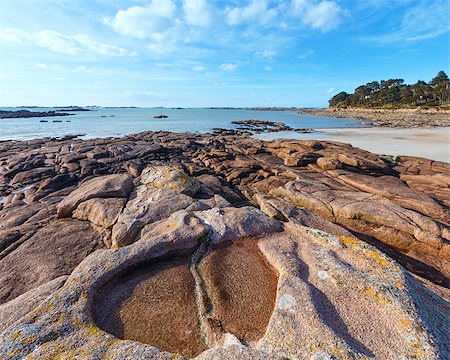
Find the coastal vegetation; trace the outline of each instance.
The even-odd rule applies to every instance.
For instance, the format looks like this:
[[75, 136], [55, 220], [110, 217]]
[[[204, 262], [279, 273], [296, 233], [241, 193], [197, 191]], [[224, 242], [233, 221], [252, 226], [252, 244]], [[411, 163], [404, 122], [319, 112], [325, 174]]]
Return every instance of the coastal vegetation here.
[[409, 108], [413, 107], [432, 108], [442, 108], [446, 109], [450, 107], [450, 84], [448, 76], [444, 71], [440, 71], [431, 81], [427, 82], [420, 80], [414, 84], [405, 84], [403, 79], [393, 79], [377, 81], [373, 81], [363, 85], [358, 86], [352, 94], [343, 91], [332, 97], [329, 101], [329, 106], [333, 108], [362, 107], [360, 108]]

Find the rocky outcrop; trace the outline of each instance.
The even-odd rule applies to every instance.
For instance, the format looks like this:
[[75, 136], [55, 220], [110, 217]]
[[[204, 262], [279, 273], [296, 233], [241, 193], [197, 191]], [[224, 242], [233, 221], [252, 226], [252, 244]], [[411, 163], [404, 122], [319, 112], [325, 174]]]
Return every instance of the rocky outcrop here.
[[450, 223], [448, 192], [449, 164], [419, 158], [399, 157], [394, 164], [384, 162], [380, 156], [344, 144], [321, 141], [259, 141], [242, 135], [178, 134], [160, 132], [131, 135], [118, 139], [49, 139], [0, 143], [0, 323], [0, 358], [88, 357], [137, 359], [150, 357], [171, 358], [175, 353], [200, 359], [217, 358], [305, 358], [374, 358], [381, 359], [404, 358], [440, 359], [448, 352], [446, 337], [448, 286]]
[[133, 184], [132, 177], [124, 174], [125, 175], [110, 175], [102, 177], [98, 177], [90, 180], [80, 186], [62, 201], [58, 204], [57, 209], [58, 217], [65, 217], [71, 215], [72, 211], [81, 203], [92, 198], [109, 198], [116, 197], [123, 198], [127, 197], [133, 188]]
[[1, 332], [10, 326], [15, 322], [36, 308], [45, 300], [60, 288], [63, 286], [69, 275], [64, 275], [54, 279], [31, 290], [6, 303], [0, 305], [0, 332]]
[[309, 133], [314, 131], [311, 129], [296, 129], [289, 126], [281, 122], [266, 121], [260, 120], [256, 120], [253, 119], [249, 120], [241, 120], [233, 121], [230, 123], [237, 125], [237, 129], [241, 131], [247, 131], [253, 133], [275, 132], [286, 131], [295, 131], [303, 133]]
[[[41, 117], [46, 117], [63, 116], [67, 116], [74, 115], [68, 113], [62, 112], [60, 112], [64, 110], [41, 112], [24, 110], [12, 111], [6, 111], [0, 110], [0, 119], [3, 118], [20, 118]], [[72, 111], [74, 110], [69, 110]]]
[[63, 275], [69, 275], [78, 264], [89, 254], [102, 247], [100, 236], [89, 223], [72, 220], [60, 220], [43, 227], [16, 249], [4, 257], [0, 262], [0, 303], [4, 303], [38, 286]]
[[[198, 223], [186, 222], [178, 229], [190, 239], [197, 238], [196, 242], [177, 237], [175, 247], [167, 246], [169, 240], [163, 233], [116, 250], [100, 250], [86, 258], [72, 273], [63, 286], [29, 313], [7, 328], [0, 336], [0, 356], [12, 359], [48, 356], [115, 358], [137, 359], [150, 357], [169, 358], [174, 353], [199, 358], [328, 358], [437, 358], [447, 352], [444, 325], [448, 305], [412, 278], [407, 272], [377, 250], [353, 237], [338, 237], [307, 227], [287, 224], [283, 231], [262, 233], [255, 237], [236, 238], [230, 241], [223, 237], [199, 236]], [[245, 229], [239, 218], [225, 219], [225, 227]], [[220, 233], [216, 226], [203, 223], [209, 234]], [[253, 208], [254, 216], [260, 216], [259, 211]], [[266, 223], [275, 222], [265, 215]]]

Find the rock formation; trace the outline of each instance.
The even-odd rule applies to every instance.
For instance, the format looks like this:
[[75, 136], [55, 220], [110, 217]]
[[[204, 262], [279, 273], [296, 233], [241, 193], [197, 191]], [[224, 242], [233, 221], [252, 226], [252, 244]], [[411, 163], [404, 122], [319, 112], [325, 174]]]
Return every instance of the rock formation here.
[[449, 275], [449, 164], [419, 158], [399, 157], [394, 164], [385, 163], [380, 156], [344, 144], [321, 141], [260, 141], [232, 131], [221, 134], [176, 134], [165, 132], [148, 132], [115, 139], [50, 139], [0, 142], [0, 359], [34, 358], [127, 359], [187, 357], [201, 359], [372, 359], [444, 359], [448, 353]]
[[[0, 110], [0, 119], [5, 118], [20, 118], [43, 117], [67, 116], [74, 115], [69, 113], [61, 112], [64, 110], [38, 112], [36, 111], [21, 110], [15, 111], [8, 111]], [[71, 110], [69, 111], [73, 111], [75, 110]]]

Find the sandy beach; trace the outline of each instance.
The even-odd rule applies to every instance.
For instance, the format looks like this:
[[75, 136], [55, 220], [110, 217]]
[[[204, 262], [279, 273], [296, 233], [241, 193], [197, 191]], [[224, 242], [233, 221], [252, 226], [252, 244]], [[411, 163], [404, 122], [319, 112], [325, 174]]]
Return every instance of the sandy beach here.
[[426, 129], [404, 129], [382, 128], [372, 127], [374, 128], [336, 129], [323, 129], [317, 132], [309, 134], [301, 134], [293, 132], [285, 132], [258, 134], [256, 138], [267, 140], [276, 138], [329, 140], [352, 144], [353, 146], [379, 154], [391, 155], [395, 156], [400, 155], [423, 157], [438, 161], [450, 162], [450, 127]]
[[378, 127], [401, 128], [405, 129], [410, 128], [433, 128], [446, 127], [450, 126], [450, 110], [424, 109], [388, 109], [366, 108], [326, 108], [324, 109], [311, 108], [307, 109], [299, 109], [297, 113], [315, 116], [322, 116], [334, 118], [351, 118], [358, 119], [363, 124]]

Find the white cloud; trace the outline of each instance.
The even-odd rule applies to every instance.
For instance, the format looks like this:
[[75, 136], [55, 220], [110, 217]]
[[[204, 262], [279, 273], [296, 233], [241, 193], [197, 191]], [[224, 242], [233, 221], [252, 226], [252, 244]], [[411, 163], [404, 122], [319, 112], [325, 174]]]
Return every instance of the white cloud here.
[[207, 68], [206, 67], [201, 65], [196, 65], [198, 66], [194, 66], [193, 69], [194, 71], [199, 72], [203, 72], [207, 70]]
[[28, 45], [33, 45], [48, 49], [54, 52], [62, 53], [70, 55], [77, 55], [80, 49], [77, 47], [76, 43], [67, 36], [61, 34], [55, 31], [49, 30], [45, 30], [37, 32], [28, 32], [12, 28], [8, 28], [6, 29], [0, 30], [0, 40]]
[[330, 94], [334, 92], [335, 90], [336, 89], [332, 87], [330, 88], [326, 91], [326, 94]]
[[224, 71], [231, 71], [229, 72], [236, 70], [238, 66], [238, 64], [228, 63], [224, 63], [220, 65], [219, 68]]
[[4, 74], [0, 73], [0, 81], [5, 79], [6, 77]]
[[435, 1], [431, 2], [421, 3], [406, 12], [403, 17], [399, 28], [390, 33], [369, 38], [368, 39], [385, 43], [406, 41], [411, 42], [424, 40], [436, 37], [446, 33], [450, 31], [450, 22], [448, 1]]
[[70, 36], [68, 36], [52, 30], [44, 30], [36, 32], [28, 32], [18, 29], [9, 28], [0, 30], [0, 40], [27, 45], [33, 45], [48, 49], [54, 52], [61, 53], [74, 56], [79, 54], [81, 50], [90, 50], [90, 51], [101, 55], [116, 56], [122, 56], [127, 55], [127, 51], [125, 49], [112, 45], [97, 42], [87, 35], [81, 34]]
[[264, 70], [269, 72], [273, 70], [274, 69], [270, 66], [266, 66], [265, 65]]
[[118, 56], [122, 56], [127, 55], [127, 50], [124, 49], [117, 46], [98, 42], [94, 40], [87, 35], [79, 34], [71, 37], [71, 38], [77, 42], [77, 43], [85, 48], [101, 55], [113, 56], [117, 55]]
[[342, 21], [342, 9], [333, 1], [323, 1], [318, 4], [311, 7], [305, 14], [304, 21], [313, 28], [320, 29], [324, 31], [328, 31], [333, 29], [337, 27]]
[[140, 39], [151, 39], [160, 41], [169, 30], [173, 27], [176, 22], [174, 18], [176, 6], [172, 0], [153, 0], [146, 6], [133, 6], [124, 10], [119, 10], [112, 19], [108, 18], [104, 19], [104, 22], [112, 27], [114, 31], [122, 35], [134, 37]]
[[255, 21], [259, 22], [261, 24], [267, 24], [271, 20], [276, 17], [278, 12], [277, 8], [270, 8], [267, 0], [251, 0], [247, 6], [243, 7], [234, 7], [226, 9], [227, 17], [227, 21], [229, 25], [237, 25], [244, 22]]
[[190, 25], [197, 26], [207, 26], [211, 23], [212, 15], [212, 9], [208, 4], [206, 0], [183, 0], [183, 9], [185, 13], [186, 19], [186, 23]]
[[67, 79], [64, 77], [56, 77], [51, 80], [55, 81], [64, 81]]
[[326, 31], [334, 29], [343, 21], [346, 11], [339, 6], [335, 0], [281, 0], [277, 1], [261, 0], [250, 0], [246, 6], [238, 7], [227, 7], [225, 11], [227, 23], [232, 26], [238, 25], [243, 23], [252, 24], [268, 25], [285, 30], [291, 27], [292, 19], [300, 19], [301, 23], [311, 28]]
[[346, 12], [334, 1], [330, 0], [324, 0], [316, 3], [311, 0], [292, 0], [292, 14], [300, 19], [305, 24], [315, 29], [325, 31], [329, 31], [339, 26], [342, 22]]
[[271, 59], [277, 55], [277, 52], [274, 50], [266, 49], [262, 51], [260, 51], [255, 53], [255, 56], [258, 57], [262, 58]]

